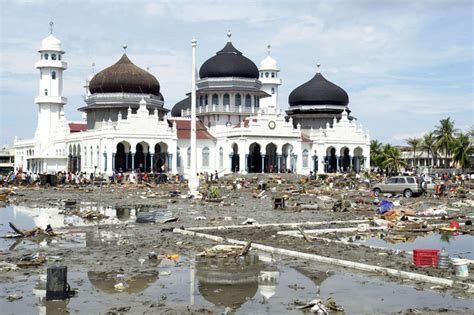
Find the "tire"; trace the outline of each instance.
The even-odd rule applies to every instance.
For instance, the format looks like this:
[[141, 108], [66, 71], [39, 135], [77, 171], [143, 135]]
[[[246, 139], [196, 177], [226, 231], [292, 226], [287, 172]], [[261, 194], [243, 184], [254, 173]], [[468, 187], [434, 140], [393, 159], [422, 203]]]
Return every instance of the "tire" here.
[[379, 196], [381, 194], [381, 190], [378, 188], [374, 188], [373, 191], [376, 196]]
[[413, 196], [413, 192], [409, 189], [406, 189], [403, 193], [404, 197], [409, 198], [411, 198]]

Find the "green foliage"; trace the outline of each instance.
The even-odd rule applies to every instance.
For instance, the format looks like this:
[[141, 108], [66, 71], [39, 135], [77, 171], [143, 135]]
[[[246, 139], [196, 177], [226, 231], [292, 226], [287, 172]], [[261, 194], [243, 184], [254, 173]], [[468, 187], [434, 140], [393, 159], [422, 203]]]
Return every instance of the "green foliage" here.
[[454, 121], [451, 120], [449, 116], [448, 118], [440, 120], [440, 124], [436, 127], [434, 131], [435, 143], [436, 147], [444, 152], [445, 156], [445, 161], [447, 161], [448, 156], [451, 152], [452, 147], [454, 139], [454, 135], [456, 131], [454, 127]]
[[221, 195], [219, 187], [215, 186], [211, 187], [208, 193], [208, 197], [211, 199], [216, 199], [220, 198]]
[[463, 169], [469, 166], [469, 157], [474, 154], [474, 148], [471, 144], [469, 140], [469, 136], [461, 132], [453, 141], [451, 145], [452, 149], [452, 156], [453, 160], [457, 165]]

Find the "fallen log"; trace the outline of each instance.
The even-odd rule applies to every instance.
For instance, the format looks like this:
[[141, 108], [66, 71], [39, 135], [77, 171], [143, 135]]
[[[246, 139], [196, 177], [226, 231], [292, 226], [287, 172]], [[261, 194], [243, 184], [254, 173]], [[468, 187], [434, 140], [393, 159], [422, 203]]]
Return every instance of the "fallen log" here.
[[241, 251], [238, 256], [243, 256], [247, 255], [251, 247], [252, 241], [249, 241], [244, 247]]
[[16, 233], [24, 237], [25, 235], [25, 233], [24, 233], [20, 230], [11, 222], [9, 222], [9, 225], [12, 230]]

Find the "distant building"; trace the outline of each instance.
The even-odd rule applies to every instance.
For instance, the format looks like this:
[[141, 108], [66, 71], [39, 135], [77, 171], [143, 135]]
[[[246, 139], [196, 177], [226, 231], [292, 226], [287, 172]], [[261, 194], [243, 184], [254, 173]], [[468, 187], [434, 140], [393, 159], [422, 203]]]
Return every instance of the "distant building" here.
[[5, 175], [14, 170], [15, 162], [14, 160], [15, 156], [15, 151], [13, 148], [7, 149], [9, 148], [1, 148], [0, 151], [0, 174], [1, 174]]
[[[315, 77], [293, 90], [289, 97], [289, 107], [286, 113], [278, 109], [278, 90], [282, 82], [277, 62], [269, 54], [258, 67], [233, 46], [228, 33], [229, 39], [225, 47], [201, 65], [197, 82], [197, 171], [223, 174], [234, 173], [295, 172], [300, 174], [356, 171], [369, 170], [370, 160], [370, 136], [350, 113], [348, 95], [343, 89], [325, 79], [318, 69]], [[190, 170], [190, 116], [191, 100], [189, 95], [168, 111], [158, 79], [147, 71], [137, 67], [125, 53], [115, 64], [87, 78], [85, 86], [86, 91], [85, 106], [78, 109], [86, 115], [86, 122], [70, 122], [63, 116], [67, 99], [62, 95], [63, 71], [67, 69], [61, 42], [51, 34], [42, 41], [36, 68], [40, 71], [39, 95], [35, 100], [38, 107], [38, 125], [33, 139], [15, 141], [15, 167], [35, 172], [81, 171], [111, 174], [115, 171], [168, 171], [188, 175]], [[187, 90], [188, 84], [184, 83], [183, 92]]]

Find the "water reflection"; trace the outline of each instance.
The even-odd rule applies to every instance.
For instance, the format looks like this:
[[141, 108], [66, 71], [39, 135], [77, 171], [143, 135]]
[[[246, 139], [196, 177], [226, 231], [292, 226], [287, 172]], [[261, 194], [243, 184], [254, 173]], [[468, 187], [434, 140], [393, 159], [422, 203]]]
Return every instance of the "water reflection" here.
[[[123, 292], [130, 294], [135, 293], [139, 293], [143, 291], [151, 285], [158, 280], [158, 272], [149, 272], [137, 273], [130, 275], [123, 275], [118, 272], [103, 272], [89, 271], [87, 274], [88, 279], [93, 286], [98, 289], [105, 293], [112, 294]], [[125, 288], [121, 290], [117, 290], [115, 286], [123, 282]]]
[[207, 301], [217, 306], [222, 306], [234, 308], [238, 308], [250, 299], [254, 298], [258, 292], [263, 297], [268, 300], [275, 295], [280, 273], [276, 267], [268, 265], [263, 261], [260, 260], [258, 255], [254, 254], [250, 254], [242, 260], [237, 261], [233, 258], [215, 258], [197, 257], [195, 263], [196, 271], [197, 287], [201, 296]]
[[40, 275], [38, 281], [36, 281], [33, 291], [34, 295], [38, 298], [38, 315], [54, 315], [69, 314], [68, 305], [70, 300], [50, 301], [46, 301], [46, 275]]

